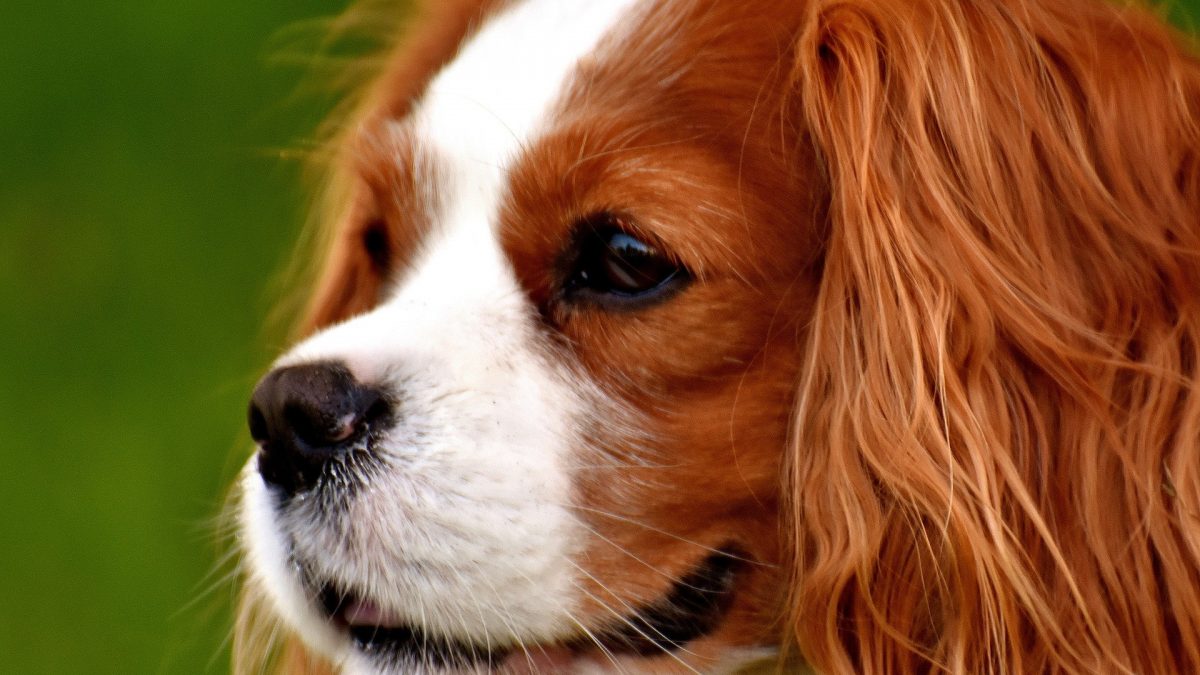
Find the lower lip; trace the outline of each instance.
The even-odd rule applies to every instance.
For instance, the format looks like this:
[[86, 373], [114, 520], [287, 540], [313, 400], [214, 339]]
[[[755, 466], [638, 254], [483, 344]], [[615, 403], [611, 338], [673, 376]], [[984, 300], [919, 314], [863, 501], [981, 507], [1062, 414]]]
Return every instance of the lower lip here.
[[386, 612], [373, 602], [355, 600], [341, 610], [340, 619], [350, 626], [363, 626], [392, 627], [401, 625], [402, 621], [397, 617]]
[[526, 652], [518, 651], [506, 658], [501, 664], [499, 670], [506, 675], [529, 675], [563, 673], [572, 671], [577, 658], [573, 652], [565, 648], [559, 647], [550, 647], [530, 646]]
[[[516, 650], [500, 662], [498, 670], [506, 675], [531, 675], [561, 673], [567, 672], [577, 665], [578, 655], [566, 647], [532, 645], [524, 650]], [[399, 626], [403, 623], [401, 619], [383, 610], [373, 602], [361, 600], [354, 600], [341, 610], [339, 620], [351, 627], [390, 627]]]

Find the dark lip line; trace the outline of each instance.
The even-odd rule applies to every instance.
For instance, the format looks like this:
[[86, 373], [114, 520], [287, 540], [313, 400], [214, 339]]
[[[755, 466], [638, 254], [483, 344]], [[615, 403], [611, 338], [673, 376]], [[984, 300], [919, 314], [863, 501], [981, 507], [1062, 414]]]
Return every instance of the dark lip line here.
[[[707, 556], [682, 577], [674, 581], [670, 589], [659, 599], [641, 606], [629, 615], [611, 621], [588, 637], [580, 636], [560, 644], [577, 654], [600, 648], [610, 653], [646, 657], [669, 653], [716, 630], [732, 605], [737, 577], [749, 562], [735, 547], [725, 546]], [[431, 635], [416, 626], [389, 627], [347, 626], [340, 616], [341, 610], [355, 595], [328, 584], [315, 584], [309, 571], [301, 563], [301, 583], [311, 590], [324, 617], [350, 637], [361, 651], [402, 664], [416, 662], [439, 669], [469, 668], [485, 665], [490, 669], [500, 664], [512, 651], [511, 647], [493, 647]]]
[[739, 574], [748, 562], [734, 547], [727, 546], [709, 555], [682, 578], [675, 581], [669, 591], [658, 600], [640, 607], [630, 616], [613, 622], [611, 626], [592, 639], [577, 639], [571, 646], [584, 649], [601, 645], [611, 652], [649, 656], [673, 651], [716, 630], [732, 605], [734, 587]]
[[424, 663], [435, 668], [449, 668], [474, 666], [484, 663], [490, 668], [505, 658], [509, 650], [481, 647], [472, 643], [434, 636], [415, 626], [388, 627], [368, 626], [349, 626], [339, 614], [352, 596], [327, 585], [320, 590], [318, 602], [326, 618], [348, 634], [360, 650], [371, 653], [378, 653], [398, 660], [415, 655]]

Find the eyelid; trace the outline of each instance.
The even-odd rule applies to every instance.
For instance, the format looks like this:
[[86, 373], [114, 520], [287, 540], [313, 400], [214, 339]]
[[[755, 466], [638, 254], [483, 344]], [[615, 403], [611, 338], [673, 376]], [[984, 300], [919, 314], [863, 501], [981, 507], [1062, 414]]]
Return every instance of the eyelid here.
[[[684, 288], [691, 279], [689, 269], [657, 237], [645, 235], [624, 216], [610, 212], [598, 212], [579, 219], [571, 243], [563, 257], [564, 264], [560, 265], [562, 282], [560, 302], [567, 305], [591, 306], [610, 311], [631, 311], [646, 308], [667, 300]], [[614, 270], [632, 278], [639, 272], [632, 267], [638, 263], [637, 255], [644, 255], [643, 261], [658, 268], [649, 270], [646, 279], [654, 283], [641, 289], [629, 290], [621, 288], [623, 282], [612, 283], [613, 264], [627, 269]], [[612, 237], [626, 237], [630, 255], [621, 255], [620, 246], [613, 246]]]

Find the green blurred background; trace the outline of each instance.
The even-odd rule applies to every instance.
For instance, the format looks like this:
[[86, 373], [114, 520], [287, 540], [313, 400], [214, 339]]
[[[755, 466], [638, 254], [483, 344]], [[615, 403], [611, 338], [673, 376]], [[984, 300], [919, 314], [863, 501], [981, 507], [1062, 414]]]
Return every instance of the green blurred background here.
[[[7, 2], [0, 16], [0, 543], [0, 673], [225, 673], [231, 587], [223, 578], [214, 523], [228, 483], [251, 447], [243, 426], [244, 403], [258, 374], [283, 345], [283, 327], [266, 321], [278, 294], [272, 290], [301, 228], [306, 200], [299, 163], [286, 150], [305, 147], [333, 98], [299, 91], [320, 72], [278, 54], [301, 54], [317, 45], [303, 27], [342, 10], [347, 0], [210, 0], [75, 2]], [[1200, 0], [1181, 0], [1175, 17], [1200, 16]]]
[[231, 585], [210, 577], [220, 553], [214, 522], [230, 480], [251, 449], [243, 424], [246, 401], [256, 377], [282, 346], [285, 327], [266, 320], [279, 296], [277, 281], [302, 226], [306, 201], [301, 162], [288, 150], [306, 147], [333, 98], [305, 85], [326, 75], [322, 67], [293, 57], [318, 48], [316, 20], [341, 12], [348, 0], [8, 1], [0, 11], [0, 545], [0, 673], [226, 673]]

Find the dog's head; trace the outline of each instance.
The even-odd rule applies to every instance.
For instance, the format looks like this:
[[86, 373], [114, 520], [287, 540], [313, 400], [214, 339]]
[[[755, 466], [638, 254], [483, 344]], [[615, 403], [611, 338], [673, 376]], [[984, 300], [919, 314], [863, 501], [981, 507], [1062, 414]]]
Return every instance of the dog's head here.
[[432, 2], [420, 31], [396, 53], [338, 148], [336, 168], [347, 188], [306, 339], [285, 354], [254, 390], [249, 424], [260, 449], [242, 474], [242, 525], [250, 574], [240, 648], [249, 650], [257, 612], [278, 616], [309, 650], [350, 672], [725, 672], [793, 646], [821, 669], [897, 671], [1179, 666], [1196, 658], [1200, 599], [1178, 595], [1198, 581], [1195, 520], [1199, 403], [1185, 380], [1196, 373], [1198, 271], [1197, 70], [1153, 21], [1082, 0], [1000, 1], [558, 0]]

